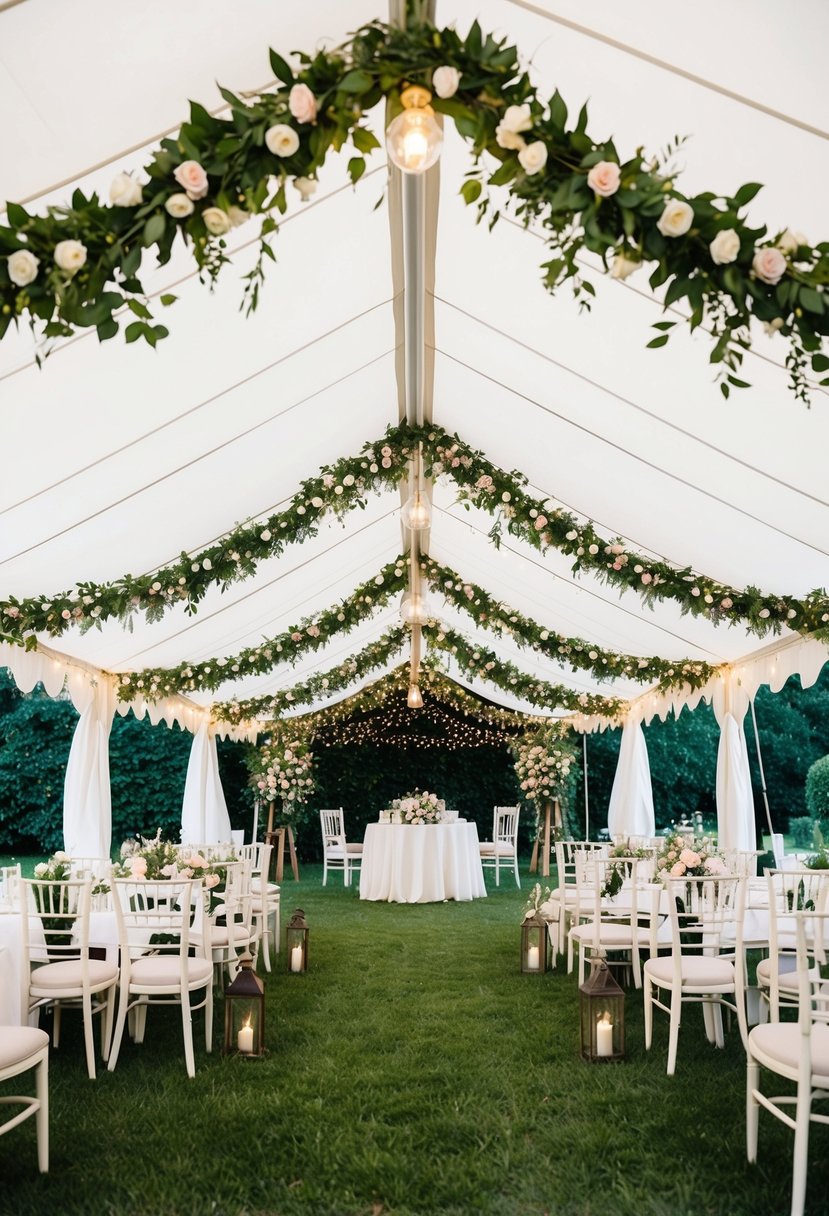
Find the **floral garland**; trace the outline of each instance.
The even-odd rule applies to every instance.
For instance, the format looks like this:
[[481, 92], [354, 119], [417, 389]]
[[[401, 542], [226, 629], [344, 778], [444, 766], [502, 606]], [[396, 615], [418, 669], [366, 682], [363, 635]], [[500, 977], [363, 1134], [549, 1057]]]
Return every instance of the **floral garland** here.
[[307, 804], [315, 787], [312, 773], [313, 757], [306, 732], [293, 729], [293, 724], [285, 724], [284, 728], [275, 732], [268, 741], [258, 748], [248, 749], [246, 760], [249, 771], [249, 785], [260, 800], [270, 804], [281, 802], [280, 822], [295, 826], [307, 817]]
[[574, 637], [567, 637], [540, 625], [508, 605], [495, 599], [478, 584], [464, 580], [457, 572], [429, 557], [423, 557], [420, 562], [421, 568], [433, 590], [469, 616], [479, 625], [499, 636], [507, 635], [520, 645], [528, 646], [558, 662], [565, 662], [575, 670], [586, 670], [603, 679], [654, 680], [657, 688], [665, 690], [686, 685], [692, 688], [700, 688], [711, 679], [717, 668], [700, 660], [666, 660], [656, 656], [643, 657], [623, 654]]
[[539, 707], [554, 710], [562, 707], [574, 712], [599, 715], [613, 721], [622, 712], [625, 702], [618, 698], [583, 692], [579, 693], [563, 684], [555, 684], [528, 676], [508, 660], [499, 659], [495, 653], [468, 640], [462, 635], [440, 623], [428, 622], [423, 628], [423, 635], [432, 647], [450, 654], [466, 674], [492, 682], [503, 691], [512, 693]]
[[[451, 119], [470, 146], [475, 162], [460, 191], [481, 219], [490, 209], [490, 188], [508, 186], [508, 204], [526, 224], [536, 220], [546, 236], [551, 256], [543, 267], [550, 292], [568, 279], [583, 300], [595, 291], [582, 277], [576, 259], [583, 248], [598, 255], [613, 277], [624, 280], [643, 263], [651, 263], [650, 286], [668, 285], [664, 303], [687, 302], [691, 329], [707, 322], [716, 340], [710, 359], [723, 367], [722, 392], [746, 385], [738, 376], [753, 317], [789, 339], [788, 364], [796, 397], [808, 399], [807, 366], [822, 374], [829, 366], [819, 347], [829, 325], [823, 290], [829, 279], [829, 249], [787, 229], [777, 235], [749, 224], [743, 212], [761, 187], [750, 182], [728, 197], [706, 192], [687, 198], [675, 188], [675, 170], [638, 152], [623, 160], [613, 142], [588, 135], [586, 106], [568, 130], [568, 110], [557, 90], [548, 101], [538, 96], [514, 49], [473, 24], [467, 37], [423, 23], [402, 30], [372, 21], [338, 49], [298, 55], [298, 71], [272, 50], [271, 64], [279, 83], [274, 91], [246, 101], [223, 89], [231, 117], [217, 119], [196, 102], [176, 137], [163, 141], [144, 171], [146, 180], [119, 172], [110, 189], [110, 206], [77, 190], [69, 206], [51, 207], [40, 217], [13, 203], [7, 206], [8, 224], [0, 232], [0, 333], [23, 317], [52, 339], [95, 325], [100, 341], [115, 337], [121, 325], [115, 314], [125, 305], [132, 317], [123, 332], [127, 343], [142, 337], [153, 346], [169, 332], [153, 322], [138, 275], [146, 249], [165, 264], [178, 235], [190, 246], [199, 267], [212, 282], [227, 262], [226, 234], [253, 215], [263, 215], [259, 261], [245, 279], [247, 310], [255, 309], [278, 213], [285, 213], [288, 182], [307, 200], [329, 153], [353, 146], [347, 170], [355, 183], [366, 169], [365, 156], [380, 144], [363, 122], [364, 114], [386, 97], [393, 112], [400, 108], [400, 89], [412, 82], [432, 87], [434, 109]], [[676, 322], [665, 320], [651, 346], [663, 346]], [[494, 171], [486, 167], [485, 151], [498, 161]]]
[[295, 664], [302, 654], [320, 649], [336, 635], [349, 632], [406, 587], [405, 557], [384, 565], [377, 575], [358, 586], [351, 596], [254, 647], [248, 647], [232, 656], [217, 658], [198, 663], [185, 662], [173, 668], [146, 668], [137, 673], [119, 673], [117, 694], [121, 700], [132, 700], [138, 693], [151, 699], [203, 689], [214, 690], [224, 682], [270, 672], [279, 663]]
[[[785, 627], [821, 640], [829, 640], [829, 597], [820, 589], [803, 598], [766, 595], [756, 588], [737, 589], [685, 568], [626, 548], [621, 539], [602, 537], [594, 528], [548, 500], [537, 499], [525, 491], [526, 479], [520, 472], [504, 472], [463, 441], [434, 426], [419, 428], [403, 424], [388, 429], [383, 439], [365, 445], [357, 456], [342, 458], [303, 483], [287, 508], [263, 521], [242, 525], [197, 554], [183, 554], [178, 562], [141, 577], [126, 576], [110, 584], [78, 583], [73, 591], [0, 601], [0, 639], [33, 648], [35, 631], [58, 637], [74, 625], [84, 629], [114, 618], [126, 623], [140, 610], [152, 623], [178, 603], [194, 614], [210, 586], [227, 587], [256, 573], [259, 563], [316, 534], [320, 523], [330, 513], [339, 518], [365, 502], [366, 495], [394, 487], [407, 473], [407, 460], [415, 443], [422, 443], [427, 476], [446, 476], [458, 486], [460, 498], [496, 517], [490, 536], [497, 547], [503, 528], [544, 553], [551, 547], [573, 558], [573, 573], [588, 572], [614, 586], [635, 591], [645, 603], [673, 599], [684, 613], [730, 624], [741, 623], [760, 638]], [[692, 669], [681, 682], [694, 683]], [[664, 674], [673, 679], [670, 666]]]

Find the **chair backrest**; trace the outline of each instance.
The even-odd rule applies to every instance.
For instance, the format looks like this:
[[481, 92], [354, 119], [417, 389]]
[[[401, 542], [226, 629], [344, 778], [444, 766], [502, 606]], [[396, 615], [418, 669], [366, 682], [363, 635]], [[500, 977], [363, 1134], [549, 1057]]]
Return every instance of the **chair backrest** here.
[[268, 864], [262, 863], [266, 852], [269, 859], [273, 846], [260, 842], [253, 843], [241, 846], [237, 851], [240, 859], [249, 863], [252, 877], [257, 877], [262, 873], [263, 867], [267, 873]]
[[588, 916], [595, 930], [594, 945], [597, 950], [601, 944], [601, 928], [604, 923], [627, 923], [633, 936], [640, 928], [647, 928], [649, 934], [648, 945], [652, 956], [656, 954], [659, 902], [663, 884], [651, 882], [648, 859], [628, 858], [597, 858], [592, 850], [576, 855], [577, 879], [579, 898], [577, 915], [582, 918]]
[[112, 871], [112, 863], [110, 857], [96, 856], [80, 856], [72, 855], [68, 863], [70, 877], [80, 879], [91, 878], [101, 882], [108, 881]]
[[323, 844], [324, 849], [334, 846], [345, 847], [345, 835], [343, 807], [333, 809], [320, 809], [320, 819]]
[[517, 844], [518, 823], [520, 812], [520, 806], [496, 806], [494, 810], [493, 829], [493, 840], [496, 844], [509, 847], [514, 851]]
[[187, 959], [192, 949], [198, 957], [205, 957], [210, 942], [202, 880], [140, 880], [115, 878], [112, 883], [121, 954], [122, 979], [128, 979], [131, 961], [147, 953], [150, 948], [157, 954], [179, 956], [181, 963], [181, 983], [187, 984]]
[[779, 869], [783, 869], [783, 861], [785, 854], [785, 850], [783, 834], [774, 832], [771, 836], [775, 867]]
[[798, 1023], [801, 1034], [800, 1076], [810, 1076], [815, 1071], [811, 1057], [811, 1036], [815, 1025], [829, 1025], [829, 997], [827, 993], [827, 982], [821, 974], [827, 963], [827, 944], [829, 940], [829, 912], [827, 908], [829, 888], [823, 887], [818, 908], [794, 913], [796, 952], [796, 963], [798, 982]]
[[744, 958], [742, 947], [746, 881], [745, 877], [730, 875], [669, 877], [663, 880], [667, 889], [668, 905], [676, 983], [680, 983], [680, 957], [682, 953], [716, 955], [725, 951], [740, 966]]
[[93, 883], [91, 879], [77, 880], [21, 879], [22, 905], [26, 913], [21, 918], [23, 935], [24, 959], [30, 969], [46, 964], [79, 957], [88, 964], [90, 900]]
[[577, 881], [577, 857], [583, 854], [589, 857], [598, 858], [606, 856], [609, 849], [608, 845], [596, 842], [582, 841], [555, 841], [556, 867], [559, 885], [575, 885]]
[[768, 937], [770, 958], [775, 961], [769, 972], [769, 1001], [773, 1019], [778, 1019], [780, 1005], [791, 1006], [797, 1004], [797, 995], [788, 984], [780, 984], [780, 976], [796, 969], [796, 921], [798, 913], [814, 911], [824, 905], [829, 889], [829, 871], [781, 869], [766, 871], [769, 925]]
[[722, 854], [724, 864], [729, 873], [740, 876], [749, 877], [756, 877], [758, 852], [753, 850], [725, 849]]
[[13, 865], [0, 867], [0, 905], [9, 908], [17, 908], [20, 898], [19, 886], [22, 875], [20, 862]]

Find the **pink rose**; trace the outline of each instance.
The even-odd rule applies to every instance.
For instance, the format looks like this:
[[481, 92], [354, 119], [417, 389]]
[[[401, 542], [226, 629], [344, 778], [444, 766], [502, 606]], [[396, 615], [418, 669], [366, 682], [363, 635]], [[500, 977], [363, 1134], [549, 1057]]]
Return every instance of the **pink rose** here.
[[535, 528], [540, 531], [546, 526], [547, 522], [547, 518], [543, 515], [539, 515], [535, 520]]
[[130, 864], [131, 874], [134, 879], [140, 879], [146, 876], [147, 870], [147, 862], [145, 858], [141, 856], [131, 857]]
[[620, 167], [617, 163], [601, 161], [592, 167], [587, 178], [587, 184], [593, 192], [601, 197], [610, 197], [618, 191], [620, 184]]
[[767, 247], [755, 250], [752, 263], [756, 276], [769, 285], [777, 285], [787, 268], [787, 261], [783, 253], [775, 247]]
[[687, 848], [682, 850], [679, 860], [686, 867], [690, 869], [699, 865], [701, 861], [699, 854], [692, 850]]
[[712, 875], [723, 875], [728, 873], [727, 869], [723, 861], [718, 857], [712, 857], [707, 860], [705, 864], [705, 872]]
[[215, 873], [210, 873], [205, 876], [204, 880], [205, 886], [209, 889], [219, 884], [220, 880], [220, 876]]
[[291, 88], [288, 101], [290, 113], [299, 123], [311, 123], [315, 121], [317, 114], [317, 104], [315, 96], [305, 83], [297, 83]]
[[686, 866], [680, 861], [678, 861], [671, 867], [670, 872], [671, 876], [676, 877], [681, 877], [685, 874]]
[[209, 187], [207, 173], [197, 161], [189, 160], [180, 164], [174, 171], [174, 178], [184, 190], [190, 200], [197, 200], [203, 198], [207, 195]]

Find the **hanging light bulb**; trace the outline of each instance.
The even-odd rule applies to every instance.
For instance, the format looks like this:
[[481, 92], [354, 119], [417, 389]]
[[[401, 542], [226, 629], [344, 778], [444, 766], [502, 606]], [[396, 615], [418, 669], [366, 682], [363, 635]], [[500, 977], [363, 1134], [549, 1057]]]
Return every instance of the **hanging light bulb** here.
[[412, 531], [422, 531], [430, 527], [431, 521], [431, 509], [428, 499], [420, 489], [416, 489], [406, 502], [401, 510], [401, 519], [405, 527]]
[[423, 699], [418, 685], [414, 683], [409, 686], [407, 698], [407, 704], [409, 708], [419, 708], [423, 707]]
[[402, 595], [400, 606], [400, 615], [403, 622], [410, 625], [423, 624], [429, 619], [429, 605], [425, 598], [418, 593], [413, 594], [407, 591]]
[[386, 145], [389, 156], [394, 164], [405, 173], [423, 173], [436, 162], [440, 154], [443, 138], [442, 131], [434, 116], [434, 112], [429, 103], [431, 95], [427, 89], [415, 85], [403, 90], [400, 101], [405, 109], [390, 124], [386, 133]]

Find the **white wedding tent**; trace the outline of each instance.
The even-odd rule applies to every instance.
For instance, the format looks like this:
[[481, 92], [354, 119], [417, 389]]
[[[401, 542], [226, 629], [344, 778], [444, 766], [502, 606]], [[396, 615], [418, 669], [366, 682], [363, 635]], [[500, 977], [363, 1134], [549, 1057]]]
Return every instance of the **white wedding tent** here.
[[[311, 202], [293, 192], [257, 312], [241, 314], [241, 278], [254, 260], [255, 221], [229, 235], [232, 263], [210, 293], [181, 243], [169, 263], [141, 276], [150, 295], [178, 297], [162, 318], [171, 333], [155, 350], [85, 332], [58, 342], [41, 367], [29, 332], [10, 330], [0, 346], [4, 471], [0, 484], [0, 598], [54, 595], [77, 584], [153, 572], [185, 552], [195, 555], [241, 521], [265, 519], [294, 494], [301, 480], [416, 413], [458, 435], [501, 468], [522, 470], [534, 492], [632, 547], [731, 586], [800, 597], [829, 584], [829, 496], [826, 491], [829, 409], [825, 390], [815, 385], [809, 409], [789, 391], [784, 342], [757, 329], [743, 367], [751, 388], [722, 399], [709, 361], [710, 335], [678, 327], [666, 348], [646, 350], [663, 307], [643, 271], [621, 283], [584, 261], [597, 289], [591, 312], [580, 311], [565, 288], [553, 298], [542, 288], [543, 234], [505, 215], [490, 232], [458, 195], [469, 155], [449, 123], [439, 166], [414, 188], [375, 151], [357, 188], [350, 186], [344, 156], [327, 165]], [[591, 131], [614, 138], [623, 156], [689, 135], [679, 154], [684, 190], [732, 193], [743, 181], [763, 182], [750, 216], [773, 232], [790, 227], [822, 240], [829, 169], [824, 59], [829, 15], [821, 0], [802, 0], [796, 17], [771, 0], [704, 1], [687, 11], [611, 1], [436, 0], [435, 21], [465, 31], [473, 20], [516, 43], [544, 97], [558, 88], [573, 113], [589, 98]], [[268, 55], [337, 44], [365, 21], [390, 14], [365, 0], [323, 0], [303, 6], [244, 0], [229, 10], [211, 0], [147, 1], [117, 14], [102, 0], [0, 4], [0, 103], [6, 116], [0, 160], [0, 196], [37, 210], [68, 199], [76, 184], [106, 196], [115, 172], [144, 166], [161, 137], [178, 129], [191, 98], [219, 111], [218, 83], [243, 94], [271, 85]], [[650, 606], [587, 573], [574, 577], [567, 558], [506, 535], [497, 549], [489, 538], [492, 518], [457, 502], [457, 486], [436, 482], [428, 554], [545, 627], [626, 653], [726, 664], [706, 689], [660, 694], [646, 681], [603, 681], [473, 628], [450, 604], [432, 604], [442, 620], [538, 678], [634, 701], [636, 722], [706, 696], [729, 727], [720, 764], [724, 797], [746, 805], [733, 755], [745, 754], [741, 718], [761, 682], [779, 689], [792, 672], [813, 683], [827, 657], [826, 645], [788, 630], [762, 640], [738, 624], [717, 626], [667, 600]], [[194, 616], [174, 607], [159, 621], [39, 637], [36, 652], [0, 644], [0, 657], [24, 689], [40, 678], [51, 693], [67, 685], [91, 743], [71, 769], [73, 783], [101, 785], [106, 771], [88, 748], [105, 746], [107, 712], [95, 690], [114, 673], [232, 656], [342, 600], [404, 549], [399, 495], [390, 491], [259, 566], [254, 577], [208, 593]], [[210, 700], [270, 693], [332, 666], [379, 637], [398, 617], [395, 601], [355, 629], [290, 665], [147, 708], [154, 719], [177, 720], [201, 741]], [[491, 700], [536, 713], [537, 707], [453, 669], [455, 678]], [[206, 790], [215, 778], [202, 754], [198, 779]], [[370, 124], [382, 136], [380, 107]]]

